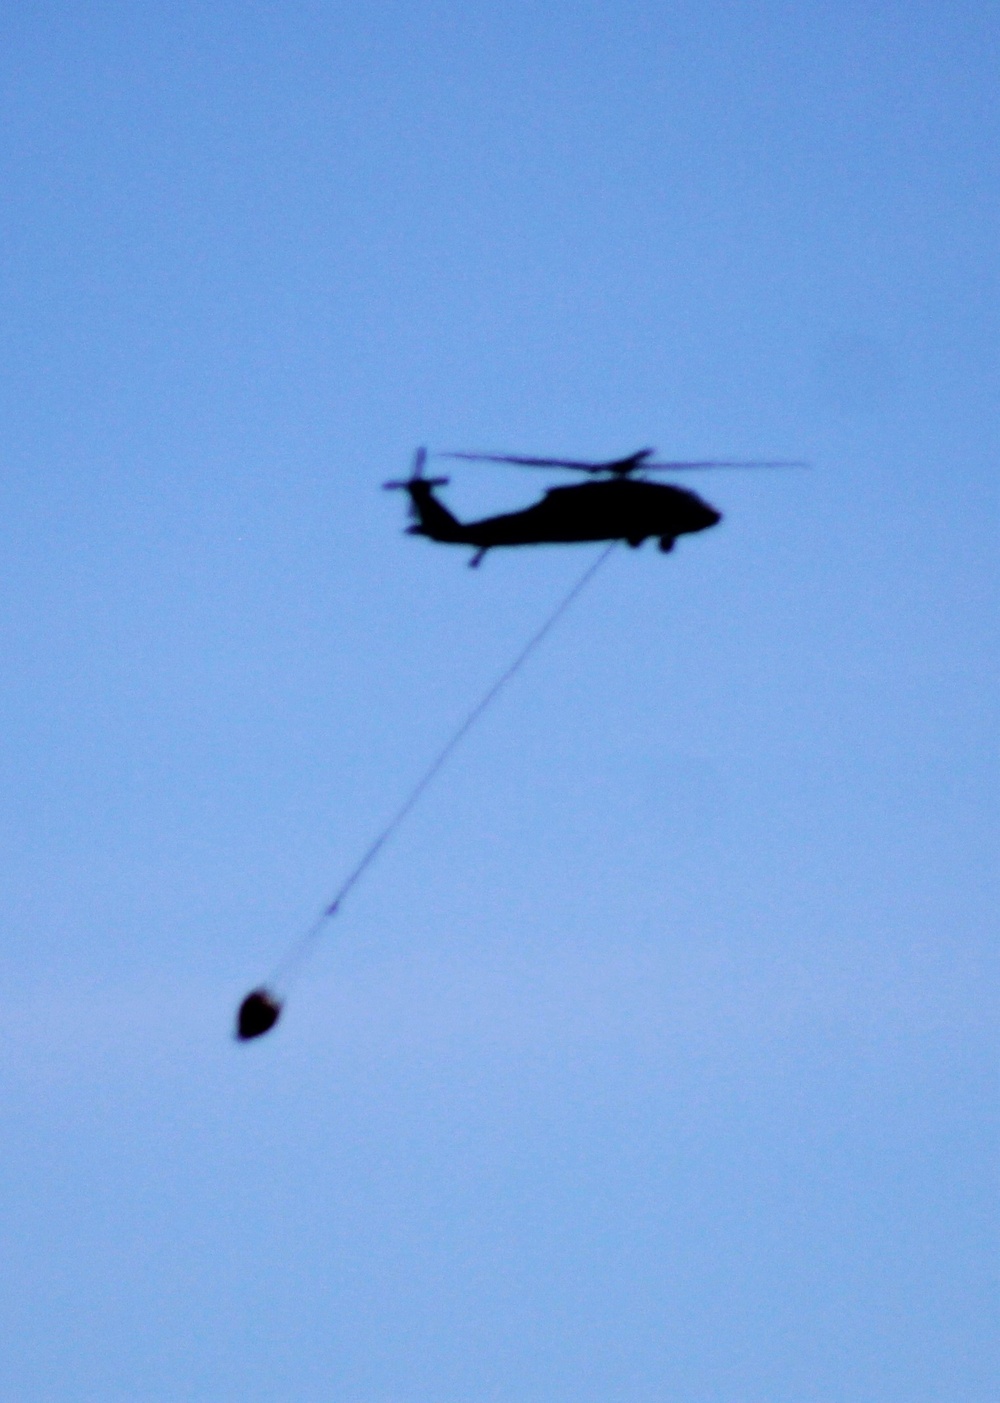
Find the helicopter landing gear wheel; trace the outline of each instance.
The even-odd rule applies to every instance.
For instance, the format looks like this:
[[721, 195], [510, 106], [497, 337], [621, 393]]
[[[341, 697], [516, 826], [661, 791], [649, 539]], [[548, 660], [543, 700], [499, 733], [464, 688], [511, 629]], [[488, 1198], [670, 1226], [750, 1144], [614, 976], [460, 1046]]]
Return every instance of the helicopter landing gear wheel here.
[[626, 538], [628, 546], [634, 550], [642, 545], [644, 538], [642, 537], [629, 537]]
[[659, 540], [659, 550], [665, 553], [670, 552], [674, 547], [675, 542], [674, 538], [663, 536]]

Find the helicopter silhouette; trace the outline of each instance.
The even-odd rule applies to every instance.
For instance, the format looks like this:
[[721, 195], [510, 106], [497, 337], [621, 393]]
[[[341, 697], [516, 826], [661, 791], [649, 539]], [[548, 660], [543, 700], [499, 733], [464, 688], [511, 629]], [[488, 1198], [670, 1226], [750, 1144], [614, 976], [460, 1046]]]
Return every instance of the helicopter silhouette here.
[[406, 490], [415, 522], [407, 531], [441, 543], [466, 545], [475, 548], [469, 565], [476, 568], [489, 550], [499, 547], [622, 540], [635, 549], [650, 537], [658, 538], [660, 551], [669, 552], [679, 536], [705, 530], [721, 522], [722, 514], [695, 493], [680, 487], [648, 481], [636, 472], [805, 466], [791, 462], [714, 460], [652, 463], [653, 448], [646, 448], [620, 459], [597, 462], [466, 452], [445, 453], [437, 456], [477, 462], [495, 462], [535, 468], [562, 468], [590, 475], [596, 480], [548, 489], [539, 501], [522, 510], [462, 523], [435, 497], [434, 488], [448, 484], [448, 477], [424, 477], [427, 449], [418, 448], [409, 479], [385, 482], [384, 488]]

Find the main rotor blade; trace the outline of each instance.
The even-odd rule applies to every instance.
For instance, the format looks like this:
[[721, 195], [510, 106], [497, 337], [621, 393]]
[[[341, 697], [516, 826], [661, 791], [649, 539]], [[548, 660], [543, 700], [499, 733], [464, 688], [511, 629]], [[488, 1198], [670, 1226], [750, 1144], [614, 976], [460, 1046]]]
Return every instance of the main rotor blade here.
[[804, 461], [778, 460], [705, 460], [701, 461], [681, 461], [645, 462], [640, 465], [642, 471], [676, 471], [718, 469], [762, 469], [807, 468], [811, 465]]
[[612, 465], [605, 463], [575, 460], [528, 457], [524, 456], [466, 452], [445, 452], [436, 456], [471, 461], [481, 461], [507, 463], [532, 467], [560, 467], [591, 472], [603, 471]]
[[472, 452], [446, 452], [435, 456], [478, 462], [497, 462], [537, 468], [562, 468], [594, 474], [605, 473], [625, 477], [636, 471], [679, 471], [725, 469], [766, 469], [807, 468], [811, 464], [801, 461], [775, 460], [728, 460], [648, 461], [653, 450], [645, 449], [623, 458], [600, 461], [562, 459]]

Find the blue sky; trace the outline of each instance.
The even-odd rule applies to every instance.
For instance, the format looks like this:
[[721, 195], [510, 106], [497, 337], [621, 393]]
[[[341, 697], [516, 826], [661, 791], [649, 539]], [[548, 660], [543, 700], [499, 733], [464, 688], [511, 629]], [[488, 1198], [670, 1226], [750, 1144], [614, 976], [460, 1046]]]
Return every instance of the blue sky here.
[[[0, 526], [0, 831], [5, 1019], [0, 1398], [14, 1402], [350, 1402], [987, 1403], [996, 1387], [995, 773], [997, 354], [997, 11], [972, 4], [415, 4], [39, 4], [11, 9], [0, 26], [3, 216]], [[669, 555], [620, 551], [501, 699], [349, 902], [267, 1040], [239, 1048], [229, 1038], [233, 1008], [332, 892], [454, 726], [583, 570], [593, 548], [495, 554], [471, 573], [458, 552], [404, 536], [402, 501], [378, 490], [418, 445], [595, 457], [655, 444], [666, 457], [806, 457], [810, 473], [706, 476], [696, 483], [726, 520]], [[547, 477], [454, 464], [446, 499], [463, 515], [526, 504]]]

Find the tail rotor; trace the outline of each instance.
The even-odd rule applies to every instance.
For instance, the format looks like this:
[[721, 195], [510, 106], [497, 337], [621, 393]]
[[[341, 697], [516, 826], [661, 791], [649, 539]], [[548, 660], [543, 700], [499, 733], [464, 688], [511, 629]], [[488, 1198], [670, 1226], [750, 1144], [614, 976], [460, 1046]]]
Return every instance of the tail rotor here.
[[384, 489], [389, 490], [409, 489], [412, 485], [419, 482], [431, 488], [448, 484], [450, 479], [446, 477], [425, 478], [423, 472], [427, 457], [427, 451], [425, 447], [420, 447], [415, 451], [410, 477], [405, 480], [390, 480], [383, 484]]

